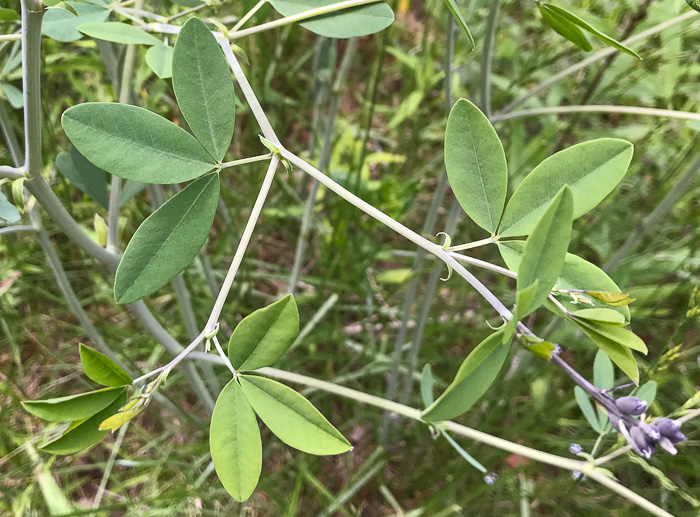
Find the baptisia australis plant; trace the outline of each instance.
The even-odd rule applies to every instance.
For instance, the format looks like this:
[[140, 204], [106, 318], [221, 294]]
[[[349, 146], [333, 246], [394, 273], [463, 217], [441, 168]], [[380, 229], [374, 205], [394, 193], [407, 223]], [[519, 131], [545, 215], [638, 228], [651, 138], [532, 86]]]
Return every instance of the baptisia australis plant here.
[[[268, 377], [275, 376], [315, 386], [428, 423], [482, 473], [488, 471], [458, 446], [447, 432], [457, 432], [494, 446], [584, 474], [661, 516], [664, 511], [618, 484], [592, 463], [561, 458], [486, 435], [448, 421], [468, 411], [496, 380], [516, 338], [524, 348], [557, 366], [577, 384], [576, 397], [590, 423], [595, 415], [589, 396], [637, 452], [648, 459], [658, 446], [675, 455], [675, 444], [684, 439], [678, 422], [664, 417], [647, 423], [642, 416], [647, 404], [635, 396], [613, 398], [606, 389], [589, 382], [560, 357], [561, 346], [536, 335], [521, 320], [543, 307], [580, 330], [601, 350], [599, 357], [614, 364], [637, 385], [641, 379], [634, 353], [648, 353], [645, 343], [629, 329], [631, 299], [597, 266], [569, 252], [573, 221], [597, 206], [621, 182], [633, 157], [632, 143], [607, 137], [577, 144], [544, 160], [519, 184], [508, 201], [508, 166], [501, 141], [487, 116], [465, 98], [454, 103], [445, 132], [445, 168], [455, 197], [470, 219], [487, 233], [480, 241], [452, 246], [450, 235], [442, 246], [419, 235], [350, 192], [286, 148], [275, 133], [239, 65], [230, 40], [262, 30], [237, 27], [214, 32], [196, 17], [179, 26], [161, 20], [140, 26], [108, 21], [109, 7], [71, 2], [71, 19], [60, 9], [49, 9], [43, 33], [65, 42], [86, 36], [119, 43], [150, 46], [146, 61], [160, 77], [171, 77], [176, 100], [190, 132], [145, 108], [119, 103], [82, 103], [65, 111], [61, 123], [74, 148], [60, 159], [59, 168], [110, 207], [105, 248], [84, 237], [68, 214], [56, 207], [57, 200], [41, 175], [40, 111], [36, 111], [42, 4], [23, 4], [23, 43], [25, 50], [26, 162], [5, 172], [11, 177], [30, 178], [25, 187], [55, 218], [68, 235], [90, 253], [115, 269], [114, 296], [118, 303], [129, 304], [142, 314], [140, 300], [172, 281], [201, 251], [216, 215], [223, 170], [245, 163], [268, 161], [267, 172], [231, 265], [205, 327], [171, 362], [134, 380], [105, 354], [81, 345], [80, 354], [84, 372], [103, 389], [54, 399], [23, 402], [29, 412], [50, 422], [68, 424], [40, 447], [53, 454], [71, 454], [97, 443], [107, 432], [117, 430], [145, 410], [171, 372], [203, 343], [207, 352], [212, 344], [233, 377], [219, 394], [211, 416], [210, 447], [214, 467], [225, 489], [239, 501], [253, 494], [262, 468], [262, 446], [257, 417], [287, 445], [313, 455], [341, 454], [353, 447], [301, 394]], [[430, 368], [424, 369], [421, 391], [426, 409], [421, 411], [341, 387], [268, 368], [291, 348], [299, 333], [299, 314], [291, 294], [247, 316], [234, 329], [226, 351], [218, 341], [220, 316], [280, 162], [305, 172], [328, 189], [444, 262], [450, 271], [465, 279], [498, 313], [504, 324], [470, 352], [445, 391], [434, 400]], [[381, 1], [355, 0], [334, 4], [319, 0], [301, 3], [271, 0], [272, 6], [286, 18], [265, 25], [265, 29], [296, 22], [318, 34], [334, 37], [356, 37], [382, 30], [394, 20], [392, 10]], [[190, 183], [152, 213], [137, 230], [121, 257], [118, 253], [118, 213], [122, 178], [133, 192], [143, 184]], [[234, 131], [236, 100], [230, 68], [260, 128], [267, 154], [224, 162]], [[585, 47], [579, 35], [581, 28], [624, 52], [630, 50], [564, 10], [550, 4], [537, 3], [544, 18], [555, 30]], [[509, 309], [462, 265], [463, 261], [516, 279], [514, 302]], [[495, 244], [508, 269], [458, 253], [472, 247]], [[109, 199], [87, 179], [103, 178], [113, 175]], [[474, 41], [454, 1], [446, 1], [472, 46]], [[155, 34], [177, 34], [177, 42], [171, 49]]]

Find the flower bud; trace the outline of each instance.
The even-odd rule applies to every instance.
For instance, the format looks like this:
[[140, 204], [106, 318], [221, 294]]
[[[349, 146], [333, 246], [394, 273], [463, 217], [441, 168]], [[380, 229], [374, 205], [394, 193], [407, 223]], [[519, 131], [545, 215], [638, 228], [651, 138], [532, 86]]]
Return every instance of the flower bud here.
[[629, 434], [631, 438], [631, 444], [640, 455], [647, 459], [651, 457], [655, 451], [655, 447], [654, 444], [648, 442], [646, 437], [643, 431], [638, 427], [636, 426], [631, 428]]
[[677, 454], [677, 450], [672, 443], [668, 438], [662, 436], [658, 443], [659, 446], [668, 453], [672, 455], [676, 455]]
[[611, 424], [613, 428], [619, 432], [621, 432], [619, 424], [619, 417], [616, 415], [612, 413], [608, 413], [608, 417]]
[[649, 442], [655, 443], [659, 441], [661, 437], [661, 433], [658, 428], [643, 422], [639, 422], [639, 427], [642, 431], [646, 437]]
[[679, 432], [681, 426], [680, 422], [672, 419], [666, 418], [657, 418], [651, 423], [657, 427], [662, 435], [667, 436], [672, 436]]
[[685, 435], [679, 431], [677, 431], [674, 435], [668, 436], [667, 437], [671, 442], [672, 443], [678, 443], [686, 440], [687, 439]]
[[580, 453], [584, 450], [583, 449], [579, 444], [573, 443], [572, 443], [569, 448], [569, 451], [570, 453], [575, 455]]
[[647, 403], [641, 399], [637, 397], [629, 396], [624, 396], [626, 397], [621, 397], [615, 400], [617, 407], [623, 412], [629, 415], [640, 415], [646, 411]]

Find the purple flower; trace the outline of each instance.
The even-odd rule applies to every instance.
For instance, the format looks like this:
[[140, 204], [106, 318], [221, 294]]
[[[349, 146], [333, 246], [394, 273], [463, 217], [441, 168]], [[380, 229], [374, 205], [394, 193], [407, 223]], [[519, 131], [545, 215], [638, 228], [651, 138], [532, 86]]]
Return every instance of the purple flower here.
[[572, 454], [576, 455], [582, 452], [583, 448], [578, 444], [574, 443], [572, 443], [569, 448], [569, 452]]
[[631, 415], [640, 415], [645, 412], [647, 407], [647, 403], [641, 399], [637, 397], [629, 396], [624, 396], [626, 397], [621, 397], [615, 400], [617, 407], [624, 413]]

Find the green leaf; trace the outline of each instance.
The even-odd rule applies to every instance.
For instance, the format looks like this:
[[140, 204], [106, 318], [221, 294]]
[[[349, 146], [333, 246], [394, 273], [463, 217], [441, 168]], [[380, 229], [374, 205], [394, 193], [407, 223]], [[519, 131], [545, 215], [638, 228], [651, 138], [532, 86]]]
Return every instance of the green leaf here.
[[147, 186], [147, 184], [135, 181], [127, 181], [124, 185], [121, 191], [120, 196], [120, 206], [123, 206], [126, 202], [139, 193]]
[[579, 385], [574, 388], [575, 398], [578, 405], [589, 424], [596, 432], [601, 433], [602, 429], [599, 422], [594, 408], [588, 395]]
[[625, 293], [599, 291], [585, 290], [585, 294], [589, 295], [604, 303], [609, 306], [618, 307], [626, 306], [635, 301], [636, 300]]
[[[563, 290], [574, 289], [584, 289], [588, 288], [619, 292], [620, 288], [615, 283], [605, 272], [593, 264], [571, 253], [567, 253], [565, 258], [564, 265], [559, 277], [555, 283], [554, 288]], [[509, 269], [517, 272], [524, 246], [524, 241], [519, 241], [500, 242], [498, 245], [500, 253]], [[576, 311], [582, 307], [567, 300], [559, 300], [569, 311]], [[624, 316], [626, 323], [630, 320], [629, 307], [618, 307], [614, 309]]]
[[15, 222], [20, 220], [21, 216], [18, 210], [11, 204], [7, 198], [4, 193], [0, 192], [0, 219], [10, 222]]
[[24, 104], [23, 95], [22, 91], [13, 85], [9, 83], [5, 82], [0, 82], [0, 91], [8, 101], [14, 109], [18, 109], [22, 108]]
[[254, 376], [239, 376], [240, 382], [246, 397], [258, 415], [272, 432], [281, 440], [288, 445], [304, 452], [317, 455], [330, 455], [344, 453], [352, 448], [350, 444], [307, 399], [290, 388], [270, 379]]
[[562, 270], [571, 235], [571, 225], [573, 209], [573, 201], [570, 189], [565, 185], [552, 200], [525, 243], [520, 263], [518, 267], [517, 290], [521, 292], [537, 282], [536, 293], [532, 295], [527, 305], [522, 305], [519, 300], [516, 307], [516, 312], [518, 319], [525, 317], [544, 303]]
[[22, 405], [27, 411], [44, 420], [55, 422], [65, 422], [85, 419], [90, 417], [111, 404], [120, 394], [124, 393], [125, 388], [119, 387], [110, 387], [94, 391], [52, 399], [28, 401], [23, 401]]
[[233, 137], [235, 113], [235, 94], [230, 71], [226, 60], [220, 47], [212, 33], [202, 21], [196, 18], [191, 18], [186, 22], [178, 36], [173, 55], [173, 88], [182, 113], [193, 133], [213, 158], [218, 161], [223, 160]]
[[424, 405], [426, 408], [433, 404], [434, 400], [433, 393], [433, 379], [432, 372], [430, 364], [426, 364], [422, 369], [420, 386], [421, 394]]
[[[594, 384], [597, 388], [604, 389], [609, 389], [613, 387], [615, 375], [614, 374], [614, 368], [612, 363], [602, 350], [598, 350], [594, 362]], [[601, 429], [608, 429], [608, 425], [609, 421], [606, 410], [599, 406], [597, 406], [598, 419]]]
[[550, 27], [556, 32], [567, 39], [575, 45], [586, 52], [592, 50], [592, 46], [583, 33], [577, 26], [566, 19], [546, 8], [545, 5], [538, 3], [538, 8], [543, 18]]
[[475, 42], [473, 37], [461, 12], [455, 0], [444, 0], [445, 4], [453, 16], [455, 20], [464, 33], [466, 37], [469, 44], [471, 50], [475, 49]]
[[636, 361], [631, 351], [628, 347], [621, 344], [607, 337], [584, 325], [579, 325], [581, 329], [633, 382], [639, 383], [639, 374]]
[[58, 155], [56, 159], [56, 166], [60, 173], [65, 177], [77, 188], [82, 191], [107, 210], [109, 201], [105, 172], [90, 162], [73, 146], [70, 152], [63, 152]]
[[260, 432], [255, 414], [240, 385], [236, 380], [232, 380], [224, 387], [218, 398], [211, 418], [210, 437], [210, 450], [215, 469], [222, 484], [228, 493], [235, 499], [242, 502], [248, 499], [253, 492], [258, 482], [262, 466], [262, 449]]
[[657, 384], [654, 380], [650, 380], [645, 383], [638, 389], [634, 395], [648, 403], [646, 405], [651, 406], [655, 399], [657, 391]]
[[599, 30], [593, 27], [584, 20], [570, 12], [558, 6], [551, 4], [539, 4], [541, 5], [540, 9], [545, 9], [551, 13], [558, 16], [560, 20], [565, 20], [585, 30], [603, 42], [631, 56], [641, 60], [641, 57], [636, 53], [616, 40], [599, 31]]
[[690, 7], [695, 10], [695, 11], [700, 12], [700, 0], [686, 0], [686, 2], [688, 5]]
[[129, 180], [148, 183], [177, 183], [191, 180], [213, 170], [216, 163], [196, 139], [184, 130], [166, 119], [141, 107], [115, 103], [85, 103], [70, 108], [63, 113], [62, 122], [65, 132], [82, 155], [96, 166], [108, 172]]
[[0, 21], [5, 22], [14, 21], [20, 19], [19, 13], [17, 13], [14, 9], [4, 8], [0, 8]]
[[82, 33], [91, 37], [107, 41], [124, 44], [162, 45], [162, 41], [156, 37], [139, 28], [129, 24], [118, 22], [89, 22], [78, 25], [78, 30]]
[[297, 307], [294, 297], [290, 294], [266, 307], [255, 311], [243, 319], [235, 328], [229, 341], [228, 354], [234, 368], [238, 371], [249, 371], [268, 366], [285, 354], [296, 338], [299, 331], [299, 316]]
[[205, 243], [212, 225], [219, 199], [220, 184], [218, 174], [214, 173], [198, 179], [171, 198], [146, 219], [134, 234], [123, 255], [116, 272], [114, 289], [115, 299], [118, 303], [130, 303], [145, 297], [169, 282], [192, 261]]
[[613, 387], [614, 383], [614, 368], [609, 358], [600, 350], [599, 350], [596, 355], [594, 362], [594, 385], [600, 389], [609, 389]]
[[471, 408], [487, 390], [491, 386], [502, 367], [509, 352], [511, 337], [504, 341], [504, 331], [502, 330], [489, 336], [476, 347], [467, 357], [460, 367], [454, 380], [442, 395], [422, 413], [423, 420], [429, 422], [448, 420], [457, 417]]
[[[378, 32], [389, 26], [394, 21], [394, 14], [390, 7], [384, 2], [355, 7], [316, 17], [307, 21], [300, 22], [301, 26], [319, 35], [331, 38], [347, 38], [364, 36]], [[275, 10], [286, 17], [306, 11], [338, 3], [337, 0], [271, 0], [270, 3]]]
[[172, 47], [161, 44], [152, 46], [146, 53], [146, 63], [154, 72], [158, 77], [164, 79], [172, 77], [173, 59], [173, 47]]
[[106, 355], [81, 343], [79, 346], [79, 350], [81, 362], [86, 375], [94, 381], [102, 385], [115, 387], [129, 385], [134, 381], [122, 368]]
[[593, 308], [589, 309], [583, 309], [571, 312], [571, 316], [582, 319], [604, 323], [623, 325], [625, 324], [625, 318], [621, 313], [613, 309], [601, 308]]
[[103, 410], [84, 420], [75, 422], [59, 437], [47, 443], [41, 445], [40, 448], [44, 451], [52, 454], [61, 455], [73, 454], [92, 446], [100, 441], [109, 432], [100, 430], [99, 425], [103, 420], [116, 413], [126, 400], [126, 392], [124, 391], [114, 401]]
[[585, 330], [586, 328], [611, 340], [633, 350], [638, 351], [646, 355], [648, 351], [644, 341], [632, 332], [618, 325], [614, 325], [587, 320], [580, 320], [574, 319], [575, 323], [580, 327]]
[[525, 348], [534, 354], [546, 360], [550, 360], [553, 351], [556, 350], [556, 345], [550, 342], [546, 341], [541, 341], [537, 342], [531, 343], [523, 345]]
[[520, 184], [506, 206], [498, 233], [503, 237], [512, 237], [530, 234], [532, 230], [551, 200], [565, 184], [571, 188], [574, 203], [573, 218], [578, 218], [599, 204], [615, 187], [623, 179], [633, 155], [633, 147], [631, 143], [618, 139], [603, 138], [575, 145], [551, 156], [539, 164]]
[[55, 40], [63, 42], [72, 42], [80, 39], [84, 36], [78, 30], [78, 26], [87, 22], [102, 22], [108, 18], [110, 11], [105, 6], [85, 4], [77, 2], [66, 2], [78, 13], [78, 17], [65, 10], [58, 8], [49, 8], [44, 15], [41, 28], [43, 34]]
[[481, 227], [492, 233], [496, 231], [504, 207], [508, 180], [508, 173], [505, 155], [500, 139], [486, 116], [472, 103], [465, 99], [460, 99], [454, 105], [449, 116], [445, 136], [445, 164], [450, 185], [459, 203], [470, 218]]

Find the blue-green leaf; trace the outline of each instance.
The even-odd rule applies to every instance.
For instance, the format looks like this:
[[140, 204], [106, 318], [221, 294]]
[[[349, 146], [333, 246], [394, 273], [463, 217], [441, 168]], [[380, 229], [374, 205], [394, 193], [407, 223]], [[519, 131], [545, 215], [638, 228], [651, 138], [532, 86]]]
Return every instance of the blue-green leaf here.
[[210, 174], [196, 180], [166, 202], [144, 221], [135, 233], [127, 247], [117, 269], [114, 288], [115, 300], [119, 303], [131, 303], [148, 295], [169, 282], [187, 266], [196, 256], [206, 241], [214, 219], [219, 198], [220, 183], [218, 174]]
[[20, 220], [21, 216], [19, 212], [14, 205], [10, 203], [4, 193], [0, 192], [0, 219], [10, 222], [15, 222]]
[[229, 341], [228, 354], [232, 364], [237, 371], [251, 371], [271, 364], [282, 356], [293, 343], [299, 333], [299, 316], [297, 306], [294, 298], [291, 294], [264, 308], [256, 310], [241, 321], [235, 328]]
[[502, 330], [491, 335], [484, 340], [470, 353], [462, 364], [454, 380], [442, 395], [421, 414], [424, 421], [433, 422], [451, 419], [460, 415], [469, 410], [488, 389], [494, 381], [505, 361], [510, 347], [511, 337], [504, 342], [504, 331]]
[[219, 45], [209, 29], [202, 21], [196, 18], [192, 18], [185, 23], [179, 34], [173, 55], [173, 88], [182, 113], [194, 135], [216, 161], [222, 160], [231, 142], [234, 130], [235, 108], [235, 95], [230, 71], [226, 60]]
[[525, 244], [518, 268], [517, 285], [518, 292], [522, 292], [536, 283], [535, 292], [529, 295], [526, 303], [519, 299], [516, 305], [517, 318], [522, 319], [544, 303], [562, 271], [571, 235], [571, 228], [573, 208], [573, 201], [570, 189], [565, 185], [552, 200], [533, 229]]
[[168, 120], [144, 108], [116, 103], [83, 103], [64, 111], [62, 122], [65, 132], [82, 155], [99, 168], [126, 179], [148, 183], [177, 183], [191, 180], [213, 170], [216, 165], [214, 160], [194, 137]]
[[578, 218], [596, 206], [615, 188], [625, 175], [633, 154], [633, 145], [625, 140], [604, 138], [575, 145], [551, 156], [539, 164], [520, 184], [507, 204], [498, 232], [503, 237], [515, 237], [529, 234], [552, 199], [564, 185], [568, 185], [572, 192], [574, 205], [573, 218]]
[[508, 178], [508, 173], [505, 155], [500, 139], [486, 116], [472, 103], [465, 99], [460, 99], [454, 105], [449, 116], [445, 136], [445, 165], [451, 187], [459, 203], [470, 218], [481, 227], [492, 233], [497, 229], [505, 202]]
[[260, 476], [262, 465], [262, 448], [260, 432], [255, 414], [238, 381], [232, 380], [224, 387], [218, 398], [211, 418], [210, 435], [210, 450], [215, 469], [222, 484], [228, 493], [238, 501], [246, 501], [253, 492]]
[[255, 376], [239, 376], [240, 382], [246, 397], [258, 415], [272, 432], [281, 440], [288, 445], [309, 454], [330, 455], [346, 452], [352, 448], [350, 444], [307, 399], [295, 391], [273, 380]]
[[107, 210], [109, 201], [105, 172], [90, 162], [73, 146], [70, 152], [63, 152], [58, 155], [56, 159], [56, 166], [60, 173], [70, 181], [74, 186], [82, 191]]
[[29, 412], [42, 419], [53, 422], [69, 422], [88, 418], [110, 405], [120, 394], [124, 393], [125, 388], [119, 387], [109, 387], [94, 391], [51, 399], [27, 401], [22, 402], [23, 407]]

